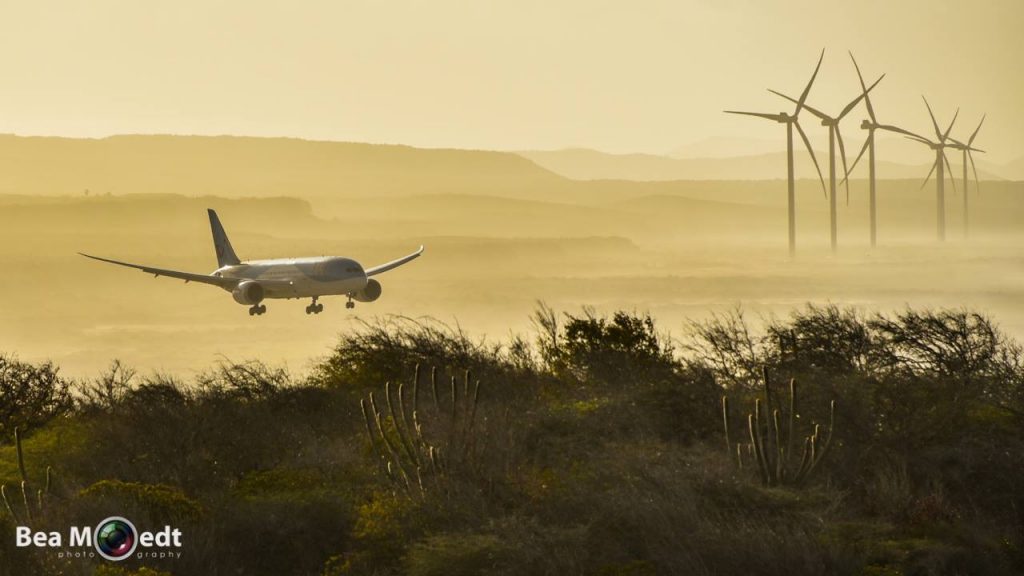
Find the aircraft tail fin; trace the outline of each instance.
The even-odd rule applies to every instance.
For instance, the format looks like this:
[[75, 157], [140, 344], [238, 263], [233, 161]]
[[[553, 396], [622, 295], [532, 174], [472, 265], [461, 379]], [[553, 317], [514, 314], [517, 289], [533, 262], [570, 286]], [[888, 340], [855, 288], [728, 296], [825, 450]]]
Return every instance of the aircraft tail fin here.
[[223, 227], [216, 213], [213, 209], [208, 209], [211, 228], [217, 258], [218, 266], [237, 265], [240, 261], [234, 251]]

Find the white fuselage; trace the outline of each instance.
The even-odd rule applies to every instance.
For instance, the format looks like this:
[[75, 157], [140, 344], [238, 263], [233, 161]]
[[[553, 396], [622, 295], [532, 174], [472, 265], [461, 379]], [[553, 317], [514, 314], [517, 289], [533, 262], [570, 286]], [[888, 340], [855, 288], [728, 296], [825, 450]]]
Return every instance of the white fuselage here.
[[219, 268], [209, 275], [127, 262], [79, 252], [82, 256], [98, 261], [139, 270], [158, 277], [162, 276], [207, 285], [217, 286], [229, 292], [237, 303], [249, 306], [249, 316], [263, 315], [267, 309], [261, 302], [267, 298], [280, 299], [312, 298], [312, 303], [306, 307], [306, 314], [320, 314], [325, 306], [317, 301], [319, 297], [340, 295], [347, 296], [346, 309], [354, 308], [356, 302], [373, 302], [382, 295], [382, 285], [374, 276], [401, 266], [419, 257], [425, 248], [421, 245], [417, 251], [397, 259], [366, 269], [353, 259], [330, 256], [243, 261], [238, 258], [215, 211], [207, 209]]
[[213, 272], [214, 276], [254, 281], [262, 285], [264, 298], [299, 298], [335, 295], [350, 295], [358, 292], [366, 287], [368, 280], [364, 268], [357, 262], [351, 259], [340, 257], [309, 257], [266, 260], [255, 260], [222, 267]]

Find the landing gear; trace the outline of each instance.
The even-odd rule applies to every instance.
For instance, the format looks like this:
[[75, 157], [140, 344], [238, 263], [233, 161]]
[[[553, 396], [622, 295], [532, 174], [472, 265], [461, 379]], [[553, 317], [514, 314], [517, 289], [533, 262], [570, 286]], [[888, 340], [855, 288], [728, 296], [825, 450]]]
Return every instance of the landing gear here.
[[251, 316], [264, 314], [266, 311], [266, 305], [255, 305], [249, 308], [249, 315]]
[[355, 303], [352, 299], [352, 295], [348, 295], [348, 300], [346, 303], [346, 309], [354, 309], [355, 305]]
[[317, 303], [317, 297], [313, 297], [312, 304], [308, 305], [305, 310], [306, 314], [318, 314], [323, 311], [323, 304]]

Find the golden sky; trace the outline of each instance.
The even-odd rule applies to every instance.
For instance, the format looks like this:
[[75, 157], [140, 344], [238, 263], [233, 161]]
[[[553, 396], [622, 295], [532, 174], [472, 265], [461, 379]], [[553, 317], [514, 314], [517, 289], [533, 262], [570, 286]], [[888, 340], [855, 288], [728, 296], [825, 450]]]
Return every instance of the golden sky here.
[[[1024, 33], [1024, 2], [1013, 0], [962, 2], [926, 0], [835, 2], [828, 1], [544, 0], [339, 0], [310, 2], [90, 0], [5, 2], [0, 13], [0, 133], [95, 136], [123, 133], [235, 134], [412, 144], [417, 146], [504, 149], [591, 147], [609, 151], [665, 153], [686, 143], [714, 137], [781, 138], [781, 129], [769, 123], [721, 114], [723, 107], [777, 112], [787, 108], [764, 88], [799, 93], [822, 47], [827, 47], [825, 65], [809, 102], [833, 113], [857, 93], [857, 81], [845, 50], [853, 50], [867, 76], [888, 72], [874, 99], [880, 119], [921, 132], [931, 128], [919, 95], [927, 94], [942, 122], [962, 105], [959, 136], [965, 137], [986, 111], [989, 116], [978, 143], [997, 162], [1024, 155]], [[858, 109], [845, 130], [851, 140], [860, 138]]]

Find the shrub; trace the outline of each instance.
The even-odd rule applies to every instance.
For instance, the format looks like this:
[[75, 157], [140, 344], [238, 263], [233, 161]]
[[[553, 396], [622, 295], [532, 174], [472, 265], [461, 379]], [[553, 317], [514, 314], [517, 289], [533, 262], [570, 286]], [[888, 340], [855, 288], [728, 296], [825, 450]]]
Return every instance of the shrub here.
[[0, 442], [10, 442], [15, 428], [25, 431], [29, 431], [70, 410], [73, 404], [69, 390], [71, 382], [59, 376], [59, 368], [48, 362], [35, 365], [20, 361], [10, 356], [0, 355]]
[[533, 317], [541, 332], [540, 348], [547, 367], [557, 375], [564, 375], [583, 383], [621, 386], [663, 379], [671, 375], [676, 367], [671, 346], [665, 338], [657, 333], [654, 320], [648, 315], [631, 314], [623, 311], [616, 312], [609, 318], [597, 316], [592, 309], [584, 309], [582, 316], [566, 315], [566, 323], [560, 327], [554, 312], [541, 305]]
[[497, 570], [507, 571], [511, 564], [515, 562], [515, 558], [497, 536], [490, 534], [442, 534], [421, 540], [412, 546], [406, 558], [406, 573], [411, 576], [466, 576], [495, 574]]
[[122, 364], [119, 360], [114, 360], [104, 372], [94, 380], [79, 382], [74, 390], [77, 396], [77, 403], [80, 410], [87, 412], [91, 411], [110, 412], [122, 403], [132, 390], [136, 375], [135, 370]]
[[143, 515], [148, 518], [159, 519], [163, 521], [172, 521], [196, 519], [204, 515], [203, 507], [199, 503], [185, 495], [179, 488], [161, 484], [146, 484], [134, 482], [124, 482], [117, 480], [102, 480], [80, 491], [79, 498], [96, 506], [103, 507], [113, 510], [123, 510], [127, 513]]
[[383, 382], [400, 380], [417, 364], [436, 367], [441, 370], [459, 368], [470, 369], [479, 373], [501, 371], [500, 346], [487, 346], [483, 341], [475, 342], [458, 326], [451, 327], [432, 319], [417, 320], [399, 316], [391, 316], [372, 323], [364, 322], [358, 330], [343, 337], [330, 356], [317, 367], [312, 378], [317, 384], [331, 386], [344, 385], [361, 388], [378, 386]]
[[271, 397], [292, 383], [290, 376], [284, 368], [273, 368], [260, 361], [234, 362], [222, 361], [212, 370], [200, 373], [196, 378], [196, 386], [200, 394], [206, 397], [224, 396], [249, 400]]
[[[749, 400], [754, 386], [751, 364], [762, 361], [777, 381], [794, 378], [801, 383], [804, 411], [814, 414], [827, 414], [829, 400], [835, 398], [842, 411], [826, 479], [850, 489], [855, 501], [872, 510], [877, 500], [871, 491], [887, 486], [878, 479], [877, 470], [905, 466], [910, 499], [924, 497], [938, 484], [943, 490], [985, 506], [986, 514], [1002, 514], [1004, 507], [994, 502], [1020, 488], [1019, 470], [1007, 456], [1018, 453], [1024, 413], [1024, 373], [1021, 348], [1005, 336], [986, 316], [962, 310], [907, 310], [891, 315], [879, 313], [867, 316], [831, 305], [822, 307], [810, 306], [795, 312], [787, 320], [772, 320], [762, 334], [750, 328], [739, 311], [698, 325], [684, 346], [688, 366], [706, 370], [731, 389], [730, 399]], [[995, 499], [981, 495], [1002, 495]]]

